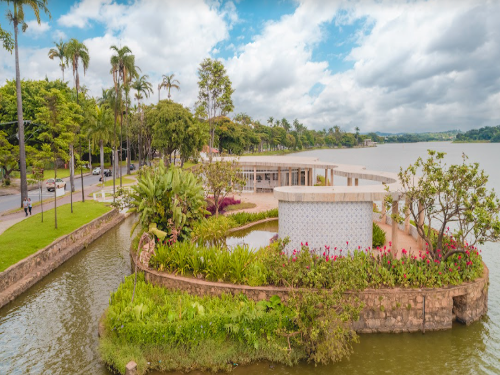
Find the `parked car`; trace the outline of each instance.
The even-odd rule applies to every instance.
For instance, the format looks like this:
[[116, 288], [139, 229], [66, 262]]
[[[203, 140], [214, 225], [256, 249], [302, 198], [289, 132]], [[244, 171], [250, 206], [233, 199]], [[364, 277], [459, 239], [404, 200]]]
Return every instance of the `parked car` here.
[[130, 164], [130, 170], [135, 170], [136, 169], [135, 164], [131, 163], [133, 164]]
[[48, 179], [46, 182], [46, 187], [49, 192], [55, 190], [55, 186], [57, 183], [57, 188], [64, 188], [64, 190], [66, 186], [66, 182], [59, 178], [56, 180], [56, 184], [55, 185], [54, 179]]
[[103, 173], [105, 177], [109, 177], [112, 176], [112, 171], [109, 169], [104, 169], [104, 172]]
[[97, 175], [101, 174], [101, 168], [99, 167], [97, 167], [93, 169], [92, 174], [93, 175]]

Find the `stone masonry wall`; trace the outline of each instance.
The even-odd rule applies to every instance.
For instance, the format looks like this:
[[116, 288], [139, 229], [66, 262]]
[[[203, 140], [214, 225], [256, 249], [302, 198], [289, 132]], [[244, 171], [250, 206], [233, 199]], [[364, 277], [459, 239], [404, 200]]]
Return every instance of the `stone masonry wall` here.
[[4, 306], [56, 268], [88, 245], [124, 219], [125, 215], [120, 215], [115, 208], [109, 212], [92, 221], [69, 234], [58, 239], [44, 248], [26, 258], [11, 266], [4, 271], [0, 273], [0, 308]]
[[[365, 305], [360, 315], [360, 319], [354, 323], [355, 330], [360, 333], [391, 332], [413, 332], [425, 330], [429, 331], [450, 329], [455, 318], [462, 323], [469, 324], [480, 319], [487, 311], [489, 270], [485, 265], [483, 278], [457, 286], [452, 286], [440, 288], [406, 289], [399, 288], [385, 289], [368, 289], [358, 293], [359, 298]], [[206, 295], [217, 296], [224, 294], [233, 294], [244, 293], [247, 297], [256, 301], [267, 299], [274, 295], [278, 295], [282, 300], [286, 301], [288, 297], [288, 289], [283, 287], [254, 287], [233, 284], [213, 282], [191, 278], [178, 276], [146, 268], [139, 263], [138, 270], [144, 272], [146, 281], [153, 284], [171, 289], [185, 291], [191, 294], [202, 296]], [[425, 301], [425, 323], [424, 320], [424, 299]], [[132, 264], [136, 261], [132, 255]]]

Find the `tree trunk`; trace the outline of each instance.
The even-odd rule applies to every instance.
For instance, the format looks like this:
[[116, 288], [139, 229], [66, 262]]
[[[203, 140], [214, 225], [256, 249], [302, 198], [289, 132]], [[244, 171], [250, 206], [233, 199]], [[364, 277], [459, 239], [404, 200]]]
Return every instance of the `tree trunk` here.
[[73, 162], [74, 158], [74, 149], [73, 144], [70, 144], [69, 149], [70, 147], [70, 158], [69, 162], [70, 166], [70, 199], [71, 213], [73, 213], [73, 195], [72, 195], [74, 191], [74, 166]]
[[[85, 202], [84, 183], [83, 172], [83, 164], [81, 159], [80, 164], [80, 171], [82, 194], [82, 202]], [[80, 157], [82, 157], [82, 148], [81, 139], [80, 142], [79, 149]]]
[[89, 141], [89, 166], [91, 173], [92, 171], [92, 158], [91, 143], [90, 138]]
[[141, 129], [139, 129], [138, 136], [138, 167], [140, 170], [142, 163], [142, 144]]
[[[117, 101], [115, 98], [115, 108], [114, 129], [114, 139], [113, 150], [112, 165], [112, 169], [113, 189], [113, 203], [115, 203], [116, 184], [115, 180], [116, 172], [116, 146], [117, 140], [116, 133], [117, 113]], [[104, 180], [103, 178], [103, 182], [104, 184]]]
[[54, 192], [54, 206], [55, 224], [55, 229], [57, 229], [57, 181], [57, 160], [54, 154], [54, 161], [55, 159], [54, 165], [54, 169], [55, 175], [54, 179], [55, 183]]
[[121, 167], [122, 155], [123, 132], [123, 112], [121, 109], [121, 105], [120, 108], [120, 135], [119, 154], [119, 164], [118, 164], [120, 180], [120, 188], [122, 188], [122, 171]]
[[19, 142], [20, 164], [21, 201], [20, 203], [22, 208], [24, 199], [28, 197], [27, 179], [25, 147], [24, 124], [23, 115], [22, 98], [19, 63], [18, 40], [18, 32], [17, 9], [16, 5], [14, 11], [14, 16], [15, 52], [16, 78], [16, 94], [17, 108], [18, 130]]
[[130, 132], [129, 134], [130, 125], [128, 113], [128, 104], [127, 107], [127, 117], [126, 132], [127, 152], [127, 175], [130, 175], [131, 154], [130, 139]]
[[103, 141], [101, 138], [100, 143], [100, 164], [101, 180], [104, 185], [104, 150]]

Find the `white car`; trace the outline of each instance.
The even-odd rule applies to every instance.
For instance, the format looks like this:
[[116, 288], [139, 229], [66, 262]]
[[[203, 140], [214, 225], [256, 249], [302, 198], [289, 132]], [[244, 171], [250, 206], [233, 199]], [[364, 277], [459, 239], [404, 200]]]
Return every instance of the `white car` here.
[[101, 174], [101, 169], [102, 168], [98, 167], [94, 169], [93, 168], [92, 175], [97, 175]]

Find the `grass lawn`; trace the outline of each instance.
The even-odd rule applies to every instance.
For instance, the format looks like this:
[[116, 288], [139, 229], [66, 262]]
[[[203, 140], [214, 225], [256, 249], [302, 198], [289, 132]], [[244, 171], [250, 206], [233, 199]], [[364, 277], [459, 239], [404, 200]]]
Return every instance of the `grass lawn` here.
[[92, 201], [88, 201], [84, 203], [80, 202], [73, 203], [74, 214], [71, 213], [69, 204], [58, 207], [57, 211], [58, 225], [58, 229], [54, 229], [54, 209], [44, 212], [44, 222], [42, 223], [40, 213], [32, 216], [12, 226], [0, 235], [0, 272], [44, 247], [48, 245], [56, 239], [73, 231], [96, 218], [111, 210], [110, 206], [100, 203]]

